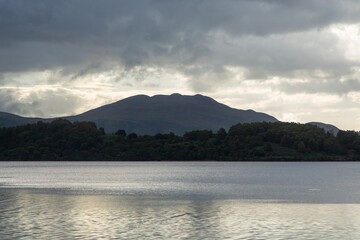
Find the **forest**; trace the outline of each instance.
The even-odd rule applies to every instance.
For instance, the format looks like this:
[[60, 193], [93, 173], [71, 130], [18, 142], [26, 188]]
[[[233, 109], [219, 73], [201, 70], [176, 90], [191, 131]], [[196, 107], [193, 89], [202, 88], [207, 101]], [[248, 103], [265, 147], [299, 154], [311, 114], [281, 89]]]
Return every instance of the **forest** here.
[[62, 118], [49, 123], [41, 122], [14, 127], [0, 128], [0, 160], [25, 160], [70, 161], [101, 160], [118, 161], [197, 161], [201, 160], [216, 161], [355, 161], [360, 160], [360, 137], [356, 131], [339, 131], [336, 136], [314, 125], [306, 124], [279, 122], [267, 122], [236, 124], [227, 131], [222, 127], [215, 133], [208, 130], [198, 130], [186, 132], [182, 137], [173, 133], [150, 135], [138, 135], [134, 133], [127, 134], [124, 130], [119, 129], [115, 134], [106, 134], [103, 128], [98, 128], [94, 122], [71, 122]]

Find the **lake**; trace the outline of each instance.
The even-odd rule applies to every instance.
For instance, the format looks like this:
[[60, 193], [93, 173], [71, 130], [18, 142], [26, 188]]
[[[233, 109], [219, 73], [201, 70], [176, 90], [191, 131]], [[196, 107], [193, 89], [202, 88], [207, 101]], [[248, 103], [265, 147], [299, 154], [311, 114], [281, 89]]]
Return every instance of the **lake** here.
[[276, 162], [272, 163], [252, 162], [0, 162], [0, 239], [241, 239], [360, 239], [360, 163], [352, 162]]

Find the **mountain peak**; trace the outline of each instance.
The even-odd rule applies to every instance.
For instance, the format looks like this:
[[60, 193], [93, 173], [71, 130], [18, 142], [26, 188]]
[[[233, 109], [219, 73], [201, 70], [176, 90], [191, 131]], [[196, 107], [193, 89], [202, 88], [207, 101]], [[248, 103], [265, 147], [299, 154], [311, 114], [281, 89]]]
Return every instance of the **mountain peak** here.
[[121, 100], [115, 103], [98, 108], [70, 118], [71, 121], [91, 121], [96, 122], [98, 126], [104, 127], [106, 132], [115, 132], [119, 129], [123, 129], [128, 133], [133, 132], [140, 134], [147, 134], [166, 133], [173, 132], [177, 134], [182, 134], [187, 131], [204, 129], [216, 131], [220, 128], [228, 128], [233, 125], [238, 123], [267, 121], [273, 122], [278, 120], [266, 114], [253, 111], [234, 109], [220, 103], [209, 97], [198, 94], [194, 95], [182, 95], [178, 93], [174, 93], [170, 95], [155, 95], [151, 97], [144, 95], [138, 95]]
[[[264, 121], [273, 122], [278, 120], [267, 114], [253, 111], [234, 109], [220, 103], [209, 97], [198, 94], [194, 95], [182, 95], [178, 93], [168, 95], [155, 95], [151, 97], [146, 95], [138, 95], [126, 98], [111, 104], [105, 105], [78, 115], [64, 118], [73, 121], [91, 121], [96, 123], [98, 127], [103, 127], [107, 133], [112, 133], [122, 129], [129, 133], [133, 132], [141, 135], [146, 134], [152, 135], [158, 133], [166, 133], [173, 132], [177, 134], [182, 134], [187, 131], [196, 130], [211, 130], [216, 131], [220, 128], [228, 128], [233, 125], [238, 123], [255, 122], [262, 122]], [[0, 118], [0, 128], [2, 122]], [[47, 119], [42, 120], [47, 122]]]

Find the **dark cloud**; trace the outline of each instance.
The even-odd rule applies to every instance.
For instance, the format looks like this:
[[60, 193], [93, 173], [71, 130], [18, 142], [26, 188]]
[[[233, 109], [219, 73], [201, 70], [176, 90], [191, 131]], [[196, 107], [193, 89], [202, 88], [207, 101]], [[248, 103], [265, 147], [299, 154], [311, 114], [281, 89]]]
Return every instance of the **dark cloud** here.
[[197, 33], [205, 33], [215, 30], [221, 30], [236, 35], [249, 34], [262, 35], [297, 31], [323, 27], [335, 22], [353, 22], [359, 20], [359, 7], [356, 1], [346, 0], [340, 2], [336, 0], [305, 0], [301, 1], [293, 0], [229, 0], [225, 1], [209, 0], [176, 1], [152, 0], [125, 1], [109, 0], [100, 1], [94, 0], [66, 0], [54, 2], [45, 0], [28, 1], [24, 0], [1, 0], [0, 5], [0, 30], [6, 36], [1, 39], [6, 39], [26, 41], [41, 41], [70, 42], [77, 41], [96, 42], [100, 39], [102, 45], [104, 38], [109, 43], [118, 44], [118, 39], [110, 39], [119, 37], [130, 44], [133, 39], [137, 42], [141, 39], [153, 42], [167, 42], [177, 36], [193, 35]]
[[0, 73], [49, 70], [60, 72], [64, 77], [57, 79], [52, 79], [52, 83], [66, 79], [73, 81], [80, 77], [114, 68], [131, 72], [136, 67], [144, 68], [149, 67], [167, 68], [184, 74], [189, 80], [189, 85], [196, 91], [207, 91], [234, 77], [227, 67], [243, 67], [246, 79], [264, 79], [275, 76], [302, 78], [311, 78], [312, 71], [321, 70], [330, 75], [347, 75], [359, 63], [348, 60], [344, 55], [343, 50], [337, 47], [337, 38], [322, 30], [333, 23], [355, 23], [360, 21], [360, 3], [352, 0], [229, 0], [225, 1], [211, 0], [191, 0], [187, 1], [165, 0], [143, 0], [129, 1], [107, 0], [66, 0], [58, 1], [36, 0], [0, 0]]

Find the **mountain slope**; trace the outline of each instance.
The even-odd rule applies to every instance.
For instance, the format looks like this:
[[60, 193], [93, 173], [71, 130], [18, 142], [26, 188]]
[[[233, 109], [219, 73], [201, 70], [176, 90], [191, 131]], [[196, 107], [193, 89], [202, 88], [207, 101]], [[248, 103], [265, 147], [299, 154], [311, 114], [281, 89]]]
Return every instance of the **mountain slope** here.
[[335, 126], [330, 124], [326, 124], [321, 122], [309, 122], [308, 124], [316, 125], [317, 126], [324, 129], [325, 131], [330, 133], [334, 135], [335, 136], [336, 136], [340, 129]]
[[273, 117], [263, 113], [259, 113], [252, 110], [240, 110], [231, 108], [223, 104], [218, 103], [214, 99], [200, 95], [190, 96], [175, 94], [170, 95], [158, 95], [151, 97], [144, 95], [139, 95], [127, 98], [117, 102], [97, 108], [76, 116], [67, 118], [72, 121], [95, 121], [97, 125], [105, 128], [106, 132], [114, 132], [119, 129], [125, 129], [127, 133], [134, 132], [140, 134], [149, 134], [175, 132], [173, 133], [182, 134], [186, 131], [201, 129], [217, 130], [221, 127], [228, 128], [232, 125], [238, 123], [267, 121], [271, 122], [278, 121]]
[[4, 112], [0, 112], [0, 127], [9, 127], [23, 125], [30, 123], [35, 123], [38, 121], [44, 120], [40, 118], [29, 118], [23, 117], [13, 114]]
[[[96, 123], [98, 127], [103, 127], [107, 133], [114, 133], [119, 129], [123, 129], [128, 133], [134, 132], [141, 135], [146, 134], [152, 135], [158, 133], [166, 133], [173, 132], [177, 134], [182, 134], [187, 131], [204, 129], [216, 131], [221, 127], [228, 128], [233, 125], [238, 123], [259, 122], [265, 121], [272, 122], [277, 121], [277, 119], [269, 115], [251, 110], [242, 110], [231, 108], [223, 104], [219, 103], [213, 99], [205, 96], [199, 95], [191, 96], [176, 94], [170, 95], [156, 95], [152, 97], [144, 95], [139, 95], [127, 98], [114, 103], [97, 108], [75, 116], [62, 117], [71, 121], [91, 121]], [[53, 119], [46, 119], [24, 118], [14, 115], [9, 115], [6, 119], [5, 114], [3, 118], [0, 117], [0, 127], [5, 126], [15, 126], [35, 122], [39, 120], [48, 121]]]

